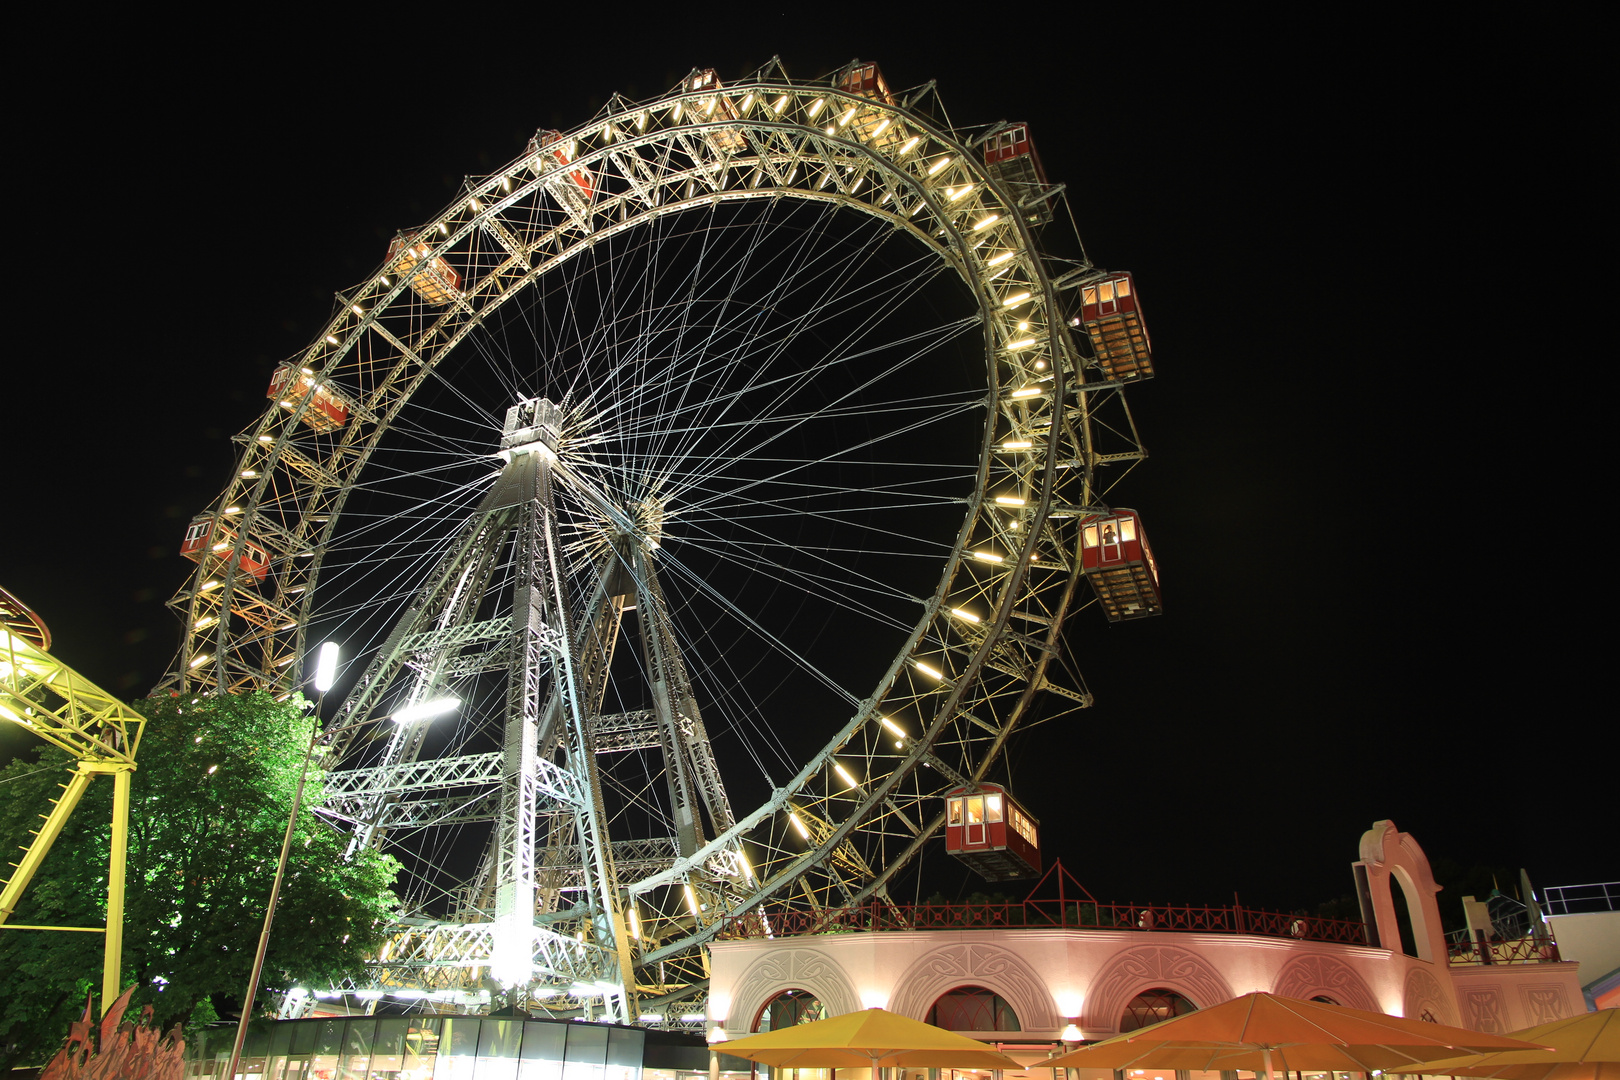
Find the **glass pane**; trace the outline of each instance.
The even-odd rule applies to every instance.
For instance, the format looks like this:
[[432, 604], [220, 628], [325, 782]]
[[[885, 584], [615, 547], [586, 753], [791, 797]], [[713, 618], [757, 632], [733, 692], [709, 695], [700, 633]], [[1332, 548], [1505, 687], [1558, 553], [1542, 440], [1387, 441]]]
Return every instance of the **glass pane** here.
[[605, 1080], [638, 1080], [643, 1053], [645, 1037], [644, 1032], [634, 1029], [614, 1027], [607, 1029], [608, 1037], [605, 1071]]
[[349, 1021], [348, 1029], [344, 1040], [340, 1071], [336, 1080], [365, 1080], [369, 1066], [373, 1041], [378, 1021], [372, 1018], [357, 1018]]
[[1134, 519], [1130, 518], [1121, 518], [1119, 521], [1120, 536], [1122, 541], [1134, 541], [1136, 538], [1136, 523]]
[[403, 1053], [405, 1037], [410, 1021], [405, 1019], [380, 1019], [372, 1047], [372, 1054], [368, 1076], [374, 1080], [395, 1080], [403, 1067]]
[[584, 1023], [571, 1023], [567, 1030], [566, 1057], [563, 1080], [603, 1080], [606, 1060], [607, 1040], [607, 1028]]
[[1129, 281], [1123, 279], [1115, 282], [1115, 287], [1118, 296], [1123, 297], [1129, 296], [1131, 291]]
[[268, 1056], [264, 1073], [266, 1080], [279, 1080], [284, 1068], [286, 1056], [290, 1047], [292, 1031], [291, 1025], [281, 1024], [272, 1029]]
[[402, 1075], [400, 1080], [427, 1080], [435, 1075], [435, 1069], [440, 1027], [439, 1019], [408, 1020], [402, 1055]]
[[983, 795], [976, 795], [965, 798], [967, 822], [969, 825], [982, 824], [984, 819]]
[[438, 1055], [434, 1075], [435, 1080], [471, 1080], [475, 1069], [477, 1042], [481, 1020], [477, 1018], [458, 1018], [443, 1018], [443, 1029], [438, 1046]]
[[531, 1022], [524, 1024], [519, 1070], [520, 1080], [561, 1080], [568, 1024], [559, 1022]]
[[338, 1019], [320, 1021], [310, 1060], [310, 1075], [313, 1080], [333, 1080], [338, 1073], [339, 1053], [341, 1048], [345, 1025], [345, 1021]]
[[1096, 525], [1087, 525], [1083, 531], [1083, 544], [1085, 548], [1094, 548], [1098, 546], [1098, 531]]
[[477, 1054], [478, 1067], [477, 1080], [515, 1080], [517, 1075], [518, 1057], [523, 1025], [520, 1021], [510, 1020], [484, 1019]]
[[281, 1080], [304, 1080], [310, 1076], [310, 1055], [314, 1048], [317, 1034], [322, 1022], [318, 1020], [289, 1022], [281, 1026], [290, 1029], [291, 1039], [287, 1060], [282, 1072]]
[[962, 823], [962, 801], [959, 797], [948, 800], [949, 814], [949, 825], [958, 826]]
[[997, 793], [990, 793], [986, 795], [987, 817], [988, 822], [998, 822], [1002, 820], [1002, 796]]

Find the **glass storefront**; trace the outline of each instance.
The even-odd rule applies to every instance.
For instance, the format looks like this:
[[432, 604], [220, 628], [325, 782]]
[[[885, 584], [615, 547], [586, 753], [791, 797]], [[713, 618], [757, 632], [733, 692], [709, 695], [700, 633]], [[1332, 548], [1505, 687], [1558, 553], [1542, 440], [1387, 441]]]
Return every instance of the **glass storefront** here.
[[[578, 1022], [447, 1016], [418, 1018], [360, 1017], [283, 1021], [250, 1034], [237, 1075], [244, 1080], [644, 1080], [642, 1067], [646, 1033], [640, 1029]], [[226, 1079], [233, 1033], [221, 1031], [217, 1037], [199, 1039], [189, 1046], [187, 1076]]]

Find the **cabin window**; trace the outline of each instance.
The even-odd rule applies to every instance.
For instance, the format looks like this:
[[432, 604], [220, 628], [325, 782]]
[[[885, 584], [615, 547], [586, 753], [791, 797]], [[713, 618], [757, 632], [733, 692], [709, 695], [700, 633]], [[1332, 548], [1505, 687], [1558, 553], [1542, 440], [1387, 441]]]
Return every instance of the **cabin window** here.
[[1015, 807], [1009, 807], [1009, 822], [1015, 831], [1032, 845], [1038, 845], [1034, 822]]
[[1096, 525], [1089, 525], [1084, 528], [1083, 535], [1083, 544], [1085, 548], [1094, 548], [1098, 546], [1098, 529]]
[[1134, 542], [1136, 539], [1136, 524], [1133, 518], [1120, 518], [1117, 523], [1119, 528], [1119, 537], [1122, 542]]
[[1117, 296], [1122, 298], [1131, 295], [1130, 283], [1128, 279], [1122, 279], [1113, 283]]
[[948, 824], [952, 826], [961, 826], [963, 819], [963, 812], [962, 799], [958, 798], [953, 798], [948, 801]]
[[211, 523], [206, 521], [193, 523], [188, 529], [185, 539], [187, 543], [194, 542], [201, 539], [206, 534]]
[[966, 819], [967, 825], [980, 825], [984, 823], [984, 797], [980, 795], [972, 795], [965, 798]]
[[1002, 818], [1002, 796], [998, 793], [987, 793], [985, 797], [986, 805], [986, 820], [991, 823], [1000, 822]]

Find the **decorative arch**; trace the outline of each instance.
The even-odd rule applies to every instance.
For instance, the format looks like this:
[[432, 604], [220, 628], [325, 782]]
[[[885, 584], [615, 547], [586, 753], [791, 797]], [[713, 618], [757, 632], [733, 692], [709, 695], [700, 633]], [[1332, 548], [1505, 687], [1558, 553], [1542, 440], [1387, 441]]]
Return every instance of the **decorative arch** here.
[[744, 1033], [768, 1001], [784, 990], [799, 989], [813, 994], [825, 1007], [828, 1015], [838, 1015], [859, 1010], [860, 1004], [853, 982], [838, 963], [818, 950], [806, 948], [770, 949], [745, 969], [735, 986], [725, 1022], [727, 1032]]
[[1322, 955], [1302, 955], [1289, 960], [1279, 972], [1272, 991], [1276, 995], [1308, 1000], [1319, 995], [1327, 997], [1344, 1006], [1374, 1012], [1381, 1011], [1371, 989], [1354, 969], [1338, 958]]
[[889, 1005], [890, 1011], [922, 1021], [936, 1000], [950, 990], [963, 985], [979, 986], [997, 993], [1012, 1007], [1025, 1031], [1054, 1031], [1061, 1027], [1052, 997], [1043, 980], [1031, 966], [1016, 954], [1002, 947], [987, 943], [963, 943], [944, 946], [933, 950], [916, 960], [896, 981], [897, 990]]
[[1364, 920], [1375, 926], [1380, 946], [1397, 953], [1403, 951], [1392, 886], [1399, 888], [1405, 897], [1418, 958], [1431, 963], [1443, 963], [1447, 953], [1436, 896], [1441, 887], [1435, 882], [1427, 856], [1412, 836], [1398, 830], [1391, 820], [1382, 820], [1375, 823], [1360, 839], [1360, 859], [1354, 865]]
[[1458, 1021], [1448, 998], [1433, 975], [1422, 967], [1413, 967], [1408, 972], [1405, 982], [1403, 1005], [1404, 1015], [1409, 1018], [1421, 1018], [1426, 1010], [1439, 1023], [1456, 1026]]
[[948, 1030], [962, 1032], [973, 1031], [1022, 1032], [1022, 1021], [1011, 1004], [1004, 997], [984, 987], [963, 985], [952, 988], [936, 1000], [924, 1018], [927, 1023]]
[[1163, 945], [1144, 945], [1129, 949], [1113, 958], [1094, 979], [1085, 996], [1084, 1026], [1087, 1030], [1115, 1032], [1127, 1002], [1144, 990], [1159, 988], [1174, 990], [1203, 1009], [1235, 997], [1229, 985], [1215, 967], [1202, 956], [1185, 948]]

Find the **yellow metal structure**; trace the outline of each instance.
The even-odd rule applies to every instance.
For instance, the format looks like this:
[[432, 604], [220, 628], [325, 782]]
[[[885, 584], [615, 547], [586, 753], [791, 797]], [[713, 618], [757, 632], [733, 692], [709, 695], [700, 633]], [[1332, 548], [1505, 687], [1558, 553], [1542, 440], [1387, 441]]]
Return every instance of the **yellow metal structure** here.
[[[119, 996], [130, 783], [145, 718], [47, 652], [50, 636], [36, 614], [0, 588], [0, 612], [5, 618], [0, 634], [0, 720], [19, 725], [75, 756], [78, 766], [29, 846], [0, 893], [0, 927], [6, 927], [23, 894], [92, 779], [107, 774], [115, 781], [106, 925], [104, 929], [103, 1012]], [[15, 929], [94, 930], [87, 927], [11, 926]]]

